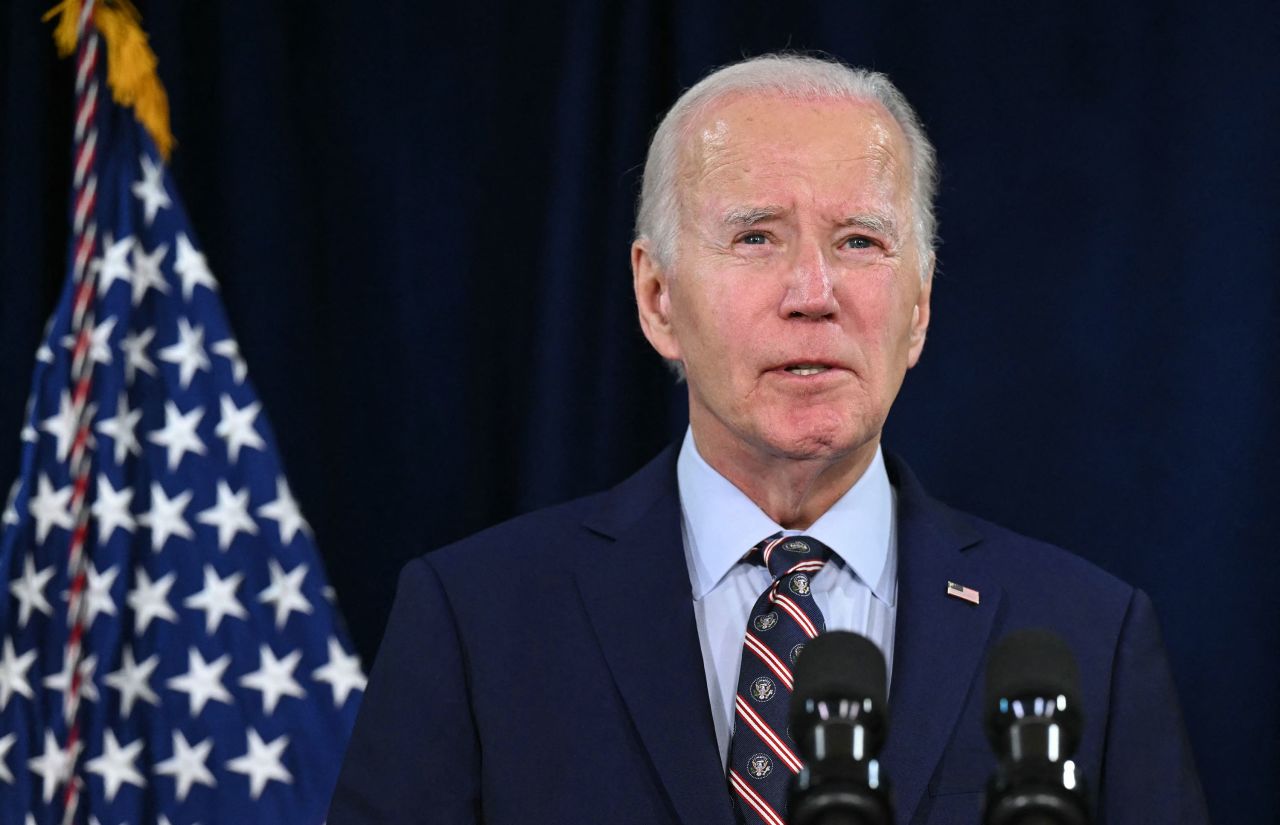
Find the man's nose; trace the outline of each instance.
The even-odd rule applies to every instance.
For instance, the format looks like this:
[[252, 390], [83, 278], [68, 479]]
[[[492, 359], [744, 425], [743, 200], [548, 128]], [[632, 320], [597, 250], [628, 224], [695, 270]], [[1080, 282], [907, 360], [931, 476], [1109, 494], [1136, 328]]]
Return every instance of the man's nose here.
[[819, 245], [813, 243], [798, 251], [788, 274], [787, 290], [780, 307], [782, 316], [790, 318], [823, 318], [834, 314], [838, 307], [834, 294], [830, 267]]

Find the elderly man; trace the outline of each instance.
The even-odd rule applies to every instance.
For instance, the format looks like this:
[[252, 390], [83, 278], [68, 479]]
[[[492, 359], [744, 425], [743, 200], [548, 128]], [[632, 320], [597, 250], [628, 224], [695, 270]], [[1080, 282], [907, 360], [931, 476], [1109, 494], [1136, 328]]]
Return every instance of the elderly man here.
[[1070, 555], [947, 508], [928, 497], [903, 464], [880, 450], [881, 430], [906, 372], [920, 358], [929, 322], [933, 248], [934, 153], [907, 102], [884, 76], [809, 57], [767, 56], [720, 69], [684, 94], [657, 129], [646, 164], [632, 264], [640, 324], [649, 341], [687, 380], [690, 426], [685, 439], [610, 492], [522, 517], [408, 564], [333, 802], [329, 822], [733, 824], [784, 821], [786, 779], [800, 767], [784, 725], [791, 666], [804, 641], [825, 627], [860, 632], [882, 649], [890, 668], [889, 740], [882, 760], [900, 823], [976, 823], [983, 787], [995, 764], [982, 732], [981, 665], [988, 647], [1011, 630], [1038, 625], [1060, 632], [1079, 659], [1086, 726], [1076, 760], [1092, 786], [1100, 823], [1207, 821], [1150, 604], [1143, 594]]

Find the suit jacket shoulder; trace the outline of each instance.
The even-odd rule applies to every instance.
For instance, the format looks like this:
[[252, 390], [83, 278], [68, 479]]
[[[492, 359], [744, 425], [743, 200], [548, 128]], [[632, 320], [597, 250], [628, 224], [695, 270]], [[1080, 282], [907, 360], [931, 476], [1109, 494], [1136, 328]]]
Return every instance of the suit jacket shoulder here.
[[[927, 495], [903, 462], [888, 455], [887, 464], [899, 498], [899, 593], [894, 672], [890, 695], [890, 733], [883, 760], [895, 783], [900, 822], [934, 823], [973, 822], [985, 783], [996, 764], [984, 733], [983, 674], [987, 652], [1011, 631], [1033, 627], [1051, 629], [1065, 640], [1079, 666], [1085, 726], [1076, 760], [1088, 779], [1100, 823], [1139, 821], [1203, 823], [1208, 819], [1154, 615], [1146, 594], [1078, 556], [941, 504]], [[980, 592], [977, 605], [946, 595], [948, 580]]]
[[629, 825], [732, 825], [726, 784], [714, 738], [681, 538], [672, 449], [610, 492], [519, 517], [416, 560], [407, 565], [334, 797], [328, 822], [549, 823], [597, 821]]

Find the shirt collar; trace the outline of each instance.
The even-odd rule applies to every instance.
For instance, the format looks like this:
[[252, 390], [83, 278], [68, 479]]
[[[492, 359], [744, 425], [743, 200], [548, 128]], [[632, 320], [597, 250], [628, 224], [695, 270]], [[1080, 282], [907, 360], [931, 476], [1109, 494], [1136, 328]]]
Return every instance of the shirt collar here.
[[[698, 453], [690, 427], [686, 432], [677, 463], [677, 477], [684, 522], [685, 549], [694, 599], [705, 597], [754, 544], [783, 529], [732, 483], [712, 467]], [[885, 574], [893, 535], [893, 493], [879, 446], [870, 465], [857, 482], [804, 533], [824, 543], [870, 588], [877, 599], [892, 606], [897, 577]]]

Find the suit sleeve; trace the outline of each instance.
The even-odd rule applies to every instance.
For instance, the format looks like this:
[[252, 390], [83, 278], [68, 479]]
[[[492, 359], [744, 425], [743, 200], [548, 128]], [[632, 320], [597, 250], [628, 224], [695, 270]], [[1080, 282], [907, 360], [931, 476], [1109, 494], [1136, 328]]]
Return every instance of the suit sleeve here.
[[1209, 819], [1153, 607], [1145, 592], [1135, 590], [1120, 634], [1112, 677], [1112, 693], [1107, 728], [1102, 784], [1099, 789], [1100, 825], [1150, 822], [1165, 825], [1208, 825]]
[[479, 748], [466, 684], [465, 663], [455, 619], [438, 575], [427, 559], [417, 559], [404, 567], [387, 628], [373, 668], [339, 777], [327, 820], [329, 825], [428, 823], [432, 825], [471, 825], [479, 821]]

